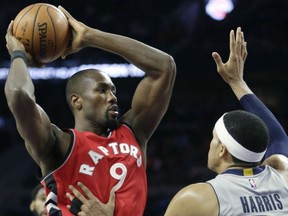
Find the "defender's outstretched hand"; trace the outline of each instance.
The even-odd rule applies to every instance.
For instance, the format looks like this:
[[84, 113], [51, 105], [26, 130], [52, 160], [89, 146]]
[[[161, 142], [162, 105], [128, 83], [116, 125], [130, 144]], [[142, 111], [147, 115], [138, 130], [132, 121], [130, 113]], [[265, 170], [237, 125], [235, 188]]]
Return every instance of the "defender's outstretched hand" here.
[[[83, 183], [79, 182], [77, 185], [81, 188], [81, 190], [85, 193], [86, 197], [81, 194], [79, 190], [78, 190], [73, 186], [72, 185], [68, 188], [72, 191], [73, 194], [67, 193], [67, 196], [73, 204], [72, 200], [76, 198], [81, 201], [82, 203], [77, 215], [80, 216], [113, 216], [114, 212], [115, 204], [115, 193], [113, 189], [111, 191], [109, 200], [107, 204], [102, 203], [98, 198], [94, 196], [91, 192]], [[71, 206], [69, 204], [68, 208], [71, 210]], [[79, 201], [77, 202], [80, 203]]]
[[236, 38], [235, 35], [234, 30], [230, 30], [230, 53], [228, 61], [224, 64], [221, 57], [217, 52], [212, 52], [212, 57], [213, 57], [217, 67], [217, 71], [228, 84], [232, 84], [234, 82], [242, 82], [243, 80], [243, 76], [244, 64], [248, 54], [247, 49], [247, 44], [244, 39], [244, 35], [239, 26], [236, 31]]

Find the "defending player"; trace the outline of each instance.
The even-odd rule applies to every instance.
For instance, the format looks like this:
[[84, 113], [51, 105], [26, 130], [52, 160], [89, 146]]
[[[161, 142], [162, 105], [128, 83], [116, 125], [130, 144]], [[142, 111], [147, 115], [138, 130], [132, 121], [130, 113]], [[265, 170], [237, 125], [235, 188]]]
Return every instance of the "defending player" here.
[[256, 97], [243, 79], [243, 75], [244, 63], [247, 56], [246, 43], [244, 40], [244, 35], [240, 28], [237, 28], [236, 40], [233, 29], [230, 33], [230, 54], [229, 59], [224, 65], [219, 54], [215, 52], [212, 54], [217, 66], [217, 70], [222, 77], [229, 85], [245, 110], [258, 116], [266, 123], [269, 133], [270, 139], [266, 150], [266, 144], [267, 140], [264, 129], [260, 129], [261, 124], [255, 123], [259, 120], [251, 121], [254, 117], [244, 114], [237, 114], [233, 116], [230, 111], [224, 115], [216, 122], [208, 156], [208, 167], [218, 174], [216, 178], [204, 183], [192, 184], [184, 188], [177, 193], [168, 206], [165, 216], [179, 216], [192, 215], [213, 216], [269, 215], [277, 216], [288, 215], [288, 140], [285, 132], [280, 124], [274, 116], [262, 102]]

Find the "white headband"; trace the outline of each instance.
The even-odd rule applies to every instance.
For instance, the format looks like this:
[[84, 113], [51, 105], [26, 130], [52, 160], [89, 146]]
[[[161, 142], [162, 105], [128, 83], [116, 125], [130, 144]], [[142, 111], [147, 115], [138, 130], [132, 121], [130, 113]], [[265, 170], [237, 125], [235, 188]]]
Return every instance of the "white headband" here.
[[240, 144], [230, 135], [225, 126], [223, 118], [226, 113], [225, 114], [221, 116], [218, 120], [215, 125], [215, 130], [218, 137], [221, 142], [225, 145], [228, 150], [232, 155], [240, 160], [247, 162], [257, 162], [261, 161], [261, 160], [265, 154], [266, 150], [262, 152], [258, 153], [253, 152], [245, 148]]

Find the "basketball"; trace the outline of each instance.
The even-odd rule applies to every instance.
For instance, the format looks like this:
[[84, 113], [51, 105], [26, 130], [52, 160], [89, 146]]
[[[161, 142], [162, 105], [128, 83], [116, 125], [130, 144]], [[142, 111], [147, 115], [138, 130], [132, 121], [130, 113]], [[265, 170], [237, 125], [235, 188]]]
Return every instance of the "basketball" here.
[[70, 29], [67, 18], [62, 11], [53, 5], [44, 3], [36, 3], [26, 7], [20, 11], [17, 15], [14, 20], [13, 26], [12, 33], [17, 39], [23, 43], [27, 52], [30, 53], [34, 61], [40, 63], [49, 63], [55, 60], [61, 56], [66, 49], [69, 44], [70, 38]]

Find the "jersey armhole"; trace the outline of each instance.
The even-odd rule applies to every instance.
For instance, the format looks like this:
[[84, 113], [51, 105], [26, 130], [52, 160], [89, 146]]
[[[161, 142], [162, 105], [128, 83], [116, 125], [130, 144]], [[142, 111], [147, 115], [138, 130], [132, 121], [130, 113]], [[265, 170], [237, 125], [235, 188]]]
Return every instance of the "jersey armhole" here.
[[209, 181], [205, 182], [210, 185], [214, 192], [215, 196], [217, 200], [218, 208], [218, 214], [216, 215], [220, 216], [220, 206], [219, 199], [214, 187], [213, 186]]
[[69, 146], [67, 151], [62, 161], [61, 161], [59, 166], [53, 170], [50, 170], [47, 175], [43, 176], [42, 176], [40, 167], [38, 165], [37, 177], [38, 181], [39, 179], [41, 183], [45, 178], [49, 176], [56, 170], [63, 166], [68, 159], [72, 151], [74, 144], [75, 138], [75, 134], [72, 129], [67, 129], [63, 130], [63, 131], [70, 134], [71, 138]]
[[131, 126], [128, 124], [124, 122], [122, 122], [121, 121], [120, 126], [124, 126], [125, 127], [129, 130], [131, 131], [129, 132], [131, 132], [139, 147], [143, 156], [146, 154], [144, 153], [142, 148], [137, 138], [136, 137], [134, 132]]
[[129, 124], [125, 122], [121, 122], [120, 125], [123, 125], [129, 128], [134, 136], [136, 138], [134, 134], [134, 132], [132, 128]]

